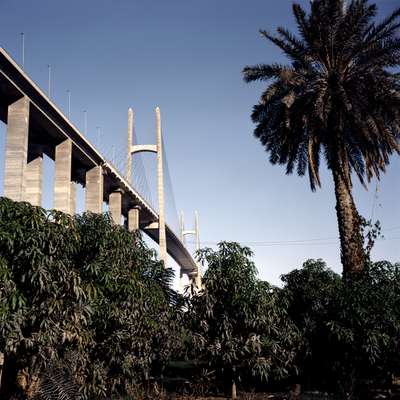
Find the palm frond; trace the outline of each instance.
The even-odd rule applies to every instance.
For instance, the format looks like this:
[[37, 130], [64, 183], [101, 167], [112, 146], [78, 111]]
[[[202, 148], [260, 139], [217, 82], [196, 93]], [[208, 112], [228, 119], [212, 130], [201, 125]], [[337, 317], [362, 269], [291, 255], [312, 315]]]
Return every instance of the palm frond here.
[[253, 108], [252, 119], [256, 125], [254, 133], [268, 153], [271, 164], [286, 164], [286, 174], [296, 170], [299, 175], [304, 175], [307, 169], [312, 190], [321, 185], [319, 170], [321, 151], [329, 169], [339, 162], [344, 168], [345, 180], [351, 185], [351, 172], [355, 173], [362, 184], [374, 176], [379, 177], [384, 171], [392, 153], [400, 153], [400, 78], [396, 70], [400, 65], [400, 8], [376, 26], [373, 21], [378, 9], [367, 0], [355, 0], [345, 5], [344, 0], [314, 0], [309, 14], [298, 4], [293, 4], [293, 12], [296, 20], [299, 36], [279, 26], [276, 37], [264, 30], [260, 31], [262, 35], [281, 49], [291, 62], [288, 66], [277, 64], [262, 64], [246, 67], [243, 72], [245, 81], [270, 81], [261, 98], [260, 103]]
[[279, 64], [270, 64], [272, 65], [264, 64], [259, 64], [251, 67], [247, 65], [243, 70], [243, 74], [245, 82], [250, 82], [259, 80], [260, 81], [267, 81], [271, 79], [276, 79], [281, 78], [282, 74], [287, 73], [287, 74], [291, 73], [291, 69], [286, 66]]

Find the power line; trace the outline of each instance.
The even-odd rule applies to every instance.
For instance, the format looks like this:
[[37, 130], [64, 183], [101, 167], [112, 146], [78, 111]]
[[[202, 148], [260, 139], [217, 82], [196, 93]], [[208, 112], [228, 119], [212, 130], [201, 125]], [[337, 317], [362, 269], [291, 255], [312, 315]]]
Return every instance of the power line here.
[[[250, 245], [265, 244], [284, 244], [289, 243], [287, 244], [303, 243], [316, 242], [327, 241], [338, 240], [338, 236], [332, 237], [334, 236], [330, 237], [323, 238], [307, 239], [289, 240], [281, 241], [283, 240], [277, 241], [238, 241], [241, 243], [245, 243]], [[202, 243], [208, 243], [213, 244], [219, 242], [211, 241], [207, 241], [209, 242], [202, 241]]]
[[[302, 242], [247, 242], [235, 241], [242, 245], [254, 247], [263, 247], [286, 246], [316, 246], [333, 245], [337, 245], [340, 241], [316, 242], [306, 242], [308, 243]], [[219, 242], [202, 241], [201, 244], [206, 245], [213, 246], [218, 245]], [[186, 244], [194, 244], [196, 243], [191, 241]]]
[[[329, 238], [311, 239], [298, 240], [282, 241], [235, 241], [243, 245], [255, 247], [262, 247], [285, 246], [316, 246], [333, 245], [337, 245], [340, 243], [338, 238], [334, 237]], [[202, 245], [209, 245], [211, 246], [218, 245], [219, 241], [202, 241]], [[376, 240], [385, 241], [389, 241], [400, 240], [400, 237], [390, 237], [388, 238], [379, 238]], [[188, 242], [188, 244], [193, 244], [196, 242]], [[332, 241], [333, 238], [336, 241]]]

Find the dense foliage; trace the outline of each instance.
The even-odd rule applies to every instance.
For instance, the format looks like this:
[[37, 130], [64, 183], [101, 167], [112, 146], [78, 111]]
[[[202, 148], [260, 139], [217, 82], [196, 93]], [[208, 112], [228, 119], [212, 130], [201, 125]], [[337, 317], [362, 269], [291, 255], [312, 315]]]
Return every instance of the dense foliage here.
[[365, 261], [360, 230], [361, 219], [356, 209], [352, 194], [352, 172], [364, 185], [365, 178], [379, 177], [389, 163], [391, 153], [400, 153], [400, 86], [399, 75], [396, 71], [400, 64], [400, 9], [396, 10], [379, 24], [374, 22], [378, 7], [367, 0], [313, 0], [309, 15], [297, 2], [292, 6], [298, 29], [298, 37], [283, 27], [278, 27], [276, 36], [262, 30], [261, 35], [280, 48], [290, 61], [287, 65], [275, 64], [261, 64], [244, 68], [243, 72], [245, 81], [271, 81], [254, 108], [252, 118], [256, 125], [254, 133], [268, 153], [272, 164], [285, 164], [288, 175], [296, 170], [300, 176], [308, 173], [312, 190], [321, 185], [319, 171], [322, 155], [332, 173], [335, 187], [336, 207], [341, 244], [341, 252], [344, 274], [350, 277], [364, 268]]
[[[165, 269], [143, 242], [139, 234], [133, 234], [112, 223], [107, 216], [88, 214], [73, 217], [1, 198], [0, 203], [0, 353], [5, 356], [0, 392], [1, 399], [75, 399], [144, 398], [143, 393], [157, 381], [162, 384], [165, 369], [172, 361], [201, 366], [207, 371], [207, 385], [230, 386], [234, 398], [237, 386], [276, 384], [301, 383], [304, 388], [341, 391], [344, 398], [367, 398], [359, 392], [360, 383], [386, 384], [400, 374], [400, 264], [368, 262], [363, 275], [350, 283], [343, 280], [320, 260], [308, 260], [302, 267], [282, 276], [283, 288], [274, 287], [258, 279], [250, 250], [235, 243], [221, 242], [216, 250], [204, 249], [199, 254], [200, 261], [207, 266], [202, 289], [183, 299], [171, 289], [172, 272]], [[188, 370], [188, 380], [197, 384], [198, 372]], [[370, 248], [376, 235], [374, 226], [366, 244]]]
[[147, 381], [153, 372], [160, 371], [172, 352], [179, 344], [181, 324], [177, 296], [170, 288], [172, 272], [163, 268], [153, 252], [146, 247], [140, 236], [127, 232], [124, 228], [111, 224], [107, 216], [87, 214], [73, 218], [55, 211], [47, 212], [40, 208], [2, 198], [0, 202], [0, 352], [6, 354], [2, 390], [5, 395], [17, 391], [30, 399], [41, 389], [41, 375], [51, 373], [48, 368], [60, 359], [66, 364], [85, 398], [109, 398], [113, 395], [131, 394], [138, 384]]
[[400, 264], [391, 264], [387, 262], [370, 263], [366, 265], [365, 273], [359, 280], [347, 284], [335, 273], [327, 268], [321, 260], [308, 260], [300, 270], [295, 270], [282, 277], [284, 284], [283, 293], [289, 302], [289, 315], [301, 332], [303, 343], [302, 348], [298, 355], [297, 363], [300, 373], [299, 379], [306, 385], [335, 391], [339, 387], [342, 392], [350, 397], [358, 392], [357, 383], [371, 382], [390, 385], [392, 377], [399, 375], [400, 313]]
[[228, 381], [232, 382], [232, 398], [236, 398], [236, 382], [253, 375], [265, 380], [284, 378], [294, 371], [294, 358], [298, 336], [297, 329], [288, 317], [285, 304], [279, 294], [279, 289], [257, 279], [255, 265], [250, 258], [252, 254], [249, 248], [242, 247], [236, 243], [221, 242], [217, 251], [205, 249], [200, 252], [200, 261], [208, 264], [208, 269], [203, 279], [203, 289], [192, 297], [188, 312], [189, 324], [197, 357], [205, 360], [211, 368], [223, 372]]

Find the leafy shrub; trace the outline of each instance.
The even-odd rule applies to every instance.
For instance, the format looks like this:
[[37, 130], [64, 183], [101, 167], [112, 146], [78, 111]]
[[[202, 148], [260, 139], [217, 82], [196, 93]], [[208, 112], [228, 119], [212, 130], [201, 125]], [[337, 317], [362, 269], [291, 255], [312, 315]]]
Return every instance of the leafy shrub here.
[[108, 216], [89, 214], [73, 217], [54, 211], [46, 211], [41, 208], [0, 198], [0, 352], [5, 353], [4, 380], [1, 397], [7, 398], [18, 391], [28, 398], [34, 397], [42, 383], [50, 379], [46, 371], [57, 360], [68, 363], [74, 380], [79, 386], [84, 398], [110, 398], [115, 395], [128, 395], [137, 384], [149, 379], [152, 373], [161, 373], [165, 363], [180, 346], [180, 314], [179, 297], [169, 288], [173, 274], [156, 259], [155, 252], [148, 249], [140, 235], [127, 232], [124, 228], [112, 224]]
[[168, 361], [188, 357], [209, 371], [196, 387], [203, 394], [216, 378], [231, 382], [234, 396], [237, 383], [250, 380], [279, 381], [290, 378], [313, 388], [334, 390], [340, 387], [345, 397], [357, 394], [357, 382], [388, 382], [392, 375], [400, 375], [400, 265], [387, 262], [367, 263], [364, 273], [354, 280], [344, 281], [320, 260], [308, 260], [301, 268], [282, 276], [284, 287], [280, 289], [259, 280], [250, 249], [234, 243], [221, 242], [217, 250], [205, 249], [199, 253], [200, 262], [208, 265], [201, 290], [185, 301], [171, 289], [172, 271], [164, 268], [153, 251], [148, 249], [141, 237], [113, 224], [107, 215], [84, 214], [74, 217], [0, 197], [0, 351], [5, 357], [0, 398], [52, 398], [74, 397], [76, 387], [83, 398], [116, 398], [145, 396], [145, 392], [163, 393], [155, 378], [162, 377]]
[[249, 374], [265, 380], [286, 377], [294, 368], [293, 362], [299, 333], [288, 317], [285, 304], [279, 294], [279, 289], [257, 279], [256, 267], [250, 258], [252, 254], [250, 250], [235, 243], [222, 242], [218, 246], [218, 250], [204, 249], [199, 254], [200, 260], [209, 264], [203, 280], [203, 289], [193, 297], [189, 303], [188, 316], [188, 323], [193, 336], [193, 343], [197, 356], [205, 360], [221, 374], [232, 381], [233, 398], [235, 397], [236, 383]]
[[25, 203], [15, 203], [10, 200], [2, 198], [0, 204], [0, 350], [5, 355], [4, 378], [6, 384], [13, 386], [18, 381], [19, 388], [29, 397], [33, 397], [40, 373], [57, 354], [60, 347], [75, 343], [83, 348], [90, 343], [87, 324], [91, 311], [78, 271], [73, 262], [74, 256], [79, 246], [79, 236], [73, 219], [61, 213], [54, 211], [47, 212], [41, 208], [33, 207]]
[[297, 361], [304, 383], [317, 388], [327, 388], [335, 390], [339, 386], [343, 392], [351, 396], [357, 392], [357, 382], [389, 382], [392, 374], [399, 373], [400, 314], [400, 265], [387, 262], [370, 263], [366, 265], [365, 273], [356, 280], [349, 282], [344, 281], [336, 274], [327, 268], [321, 260], [310, 260], [304, 264], [302, 269], [293, 271], [281, 278], [285, 284], [283, 292], [289, 301], [289, 314], [302, 334], [303, 342], [302, 350], [298, 353]]

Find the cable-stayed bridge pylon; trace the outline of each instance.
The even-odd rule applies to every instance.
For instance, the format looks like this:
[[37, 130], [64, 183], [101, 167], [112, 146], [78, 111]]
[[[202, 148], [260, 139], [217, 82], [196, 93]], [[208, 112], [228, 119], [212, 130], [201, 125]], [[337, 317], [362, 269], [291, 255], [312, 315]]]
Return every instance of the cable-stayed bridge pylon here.
[[[148, 186], [146, 175], [140, 155], [146, 152], [157, 154], [157, 196], [158, 200], [157, 209], [159, 216], [158, 224], [151, 224], [143, 229], [158, 229], [159, 234], [160, 254], [161, 259], [167, 266], [167, 245], [165, 237], [165, 226], [167, 220], [169, 226], [175, 234], [179, 234], [182, 242], [185, 246], [185, 236], [192, 233], [192, 231], [184, 231], [183, 224], [183, 215], [179, 223], [174, 193], [162, 131], [161, 122], [161, 113], [159, 107], [155, 108], [156, 120], [156, 144], [139, 144], [135, 131], [134, 116], [133, 108], [129, 108], [128, 113], [128, 130], [127, 151], [125, 173], [126, 179], [136, 187], [140, 188], [146, 193], [151, 193]], [[199, 267], [197, 263], [197, 269], [188, 273], [189, 279], [197, 288], [201, 288], [201, 275]], [[198, 231], [198, 216], [196, 211], [195, 216], [195, 230], [197, 247], [195, 251], [199, 250], [200, 246]], [[180, 274], [180, 281], [185, 271], [181, 267]], [[145, 196], [150, 198], [151, 203], [151, 196], [146, 194]], [[135, 169], [135, 163], [138, 168], [140, 169]]]
[[[170, 217], [166, 212], [165, 191], [170, 188], [173, 195], [172, 182], [165, 186], [165, 182], [170, 182], [167, 159], [163, 146], [160, 109], [156, 108], [156, 145], [142, 145], [134, 142], [133, 119], [133, 111], [129, 110], [131, 142], [127, 152], [126, 146], [120, 151], [114, 151], [107, 157], [97, 149], [48, 96], [4, 50], [0, 47], [0, 118], [7, 126], [6, 134], [4, 178], [4, 196], [16, 201], [26, 201], [38, 206], [42, 204], [43, 184], [43, 159], [44, 155], [54, 161], [53, 208], [68, 214], [74, 214], [76, 207], [77, 184], [84, 188], [85, 204], [84, 211], [102, 214], [105, 202], [115, 224], [124, 224], [130, 230], [140, 229], [160, 245], [160, 257], [166, 265], [167, 253], [174, 259], [185, 274], [196, 274], [197, 266], [185, 245], [180, 239], [179, 228], [172, 229], [169, 223], [176, 211], [175, 200], [167, 201], [175, 211]], [[157, 203], [155, 207], [148, 185], [144, 168], [138, 156], [142, 151], [149, 151], [157, 155]], [[127, 173], [127, 165], [130, 161], [130, 177]]]

